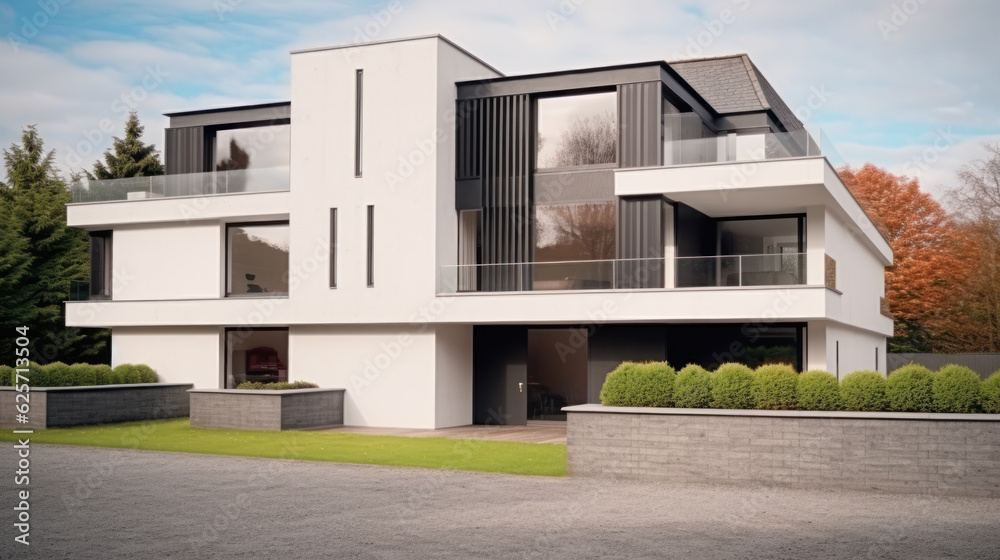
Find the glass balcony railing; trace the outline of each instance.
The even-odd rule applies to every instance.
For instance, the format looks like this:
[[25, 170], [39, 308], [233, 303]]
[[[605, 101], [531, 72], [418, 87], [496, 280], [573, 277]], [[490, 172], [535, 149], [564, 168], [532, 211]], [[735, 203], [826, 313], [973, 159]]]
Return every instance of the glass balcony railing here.
[[185, 196], [201, 196], [221, 194], [284, 191], [289, 190], [289, 167], [257, 168], [196, 173], [104, 180], [82, 180], [71, 185], [73, 203], [150, 199]]
[[738, 135], [726, 135], [663, 141], [664, 166], [727, 162], [759, 161], [825, 155], [834, 167], [839, 167], [844, 162], [826, 136], [821, 131], [814, 135], [805, 130], [791, 132]]
[[806, 255], [802, 253], [781, 254], [698, 257], [682, 257], [673, 260], [673, 272], [666, 267], [667, 263], [663, 258], [491, 264], [450, 265], [441, 267], [439, 282], [440, 293], [523, 291], [603, 290], [647, 288], [664, 288], [665, 277], [673, 274], [675, 287], [738, 287], [806, 284]]
[[703, 257], [680, 257], [675, 259], [676, 287], [699, 287], [722, 286], [732, 287], [788, 285], [806, 284], [806, 253], [783, 253], [774, 254], [715, 256]]

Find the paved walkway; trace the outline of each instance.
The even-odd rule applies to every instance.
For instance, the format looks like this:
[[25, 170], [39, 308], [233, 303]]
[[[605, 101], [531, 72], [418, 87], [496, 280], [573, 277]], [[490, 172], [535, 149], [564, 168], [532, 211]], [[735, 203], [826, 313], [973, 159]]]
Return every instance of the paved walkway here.
[[502, 475], [405, 468], [43, 445], [31, 449], [31, 543], [29, 551], [13, 545], [12, 513], [16, 456], [10, 443], [0, 446], [0, 467], [12, 474], [0, 477], [0, 503], [6, 511], [0, 529], [0, 558], [89, 559], [257, 559], [534, 558], [675, 558], [692, 559], [793, 558], [908, 559], [955, 558], [1000, 558], [1000, 500], [977, 498], [931, 498], [860, 493], [678, 485]]
[[414, 437], [441, 437], [459, 439], [473, 439], [563, 444], [567, 443], [566, 421], [529, 421], [527, 426], [473, 425], [439, 429], [380, 428], [347, 426], [321, 430], [325, 432], [333, 432]]

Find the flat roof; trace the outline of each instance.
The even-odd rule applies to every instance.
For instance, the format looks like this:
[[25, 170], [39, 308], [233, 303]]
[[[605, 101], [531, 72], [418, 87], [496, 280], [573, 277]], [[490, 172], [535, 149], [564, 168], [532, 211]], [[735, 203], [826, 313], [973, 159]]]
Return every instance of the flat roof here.
[[271, 102], [233, 106], [228, 106], [213, 108], [183, 111], [176, 111], [162, 114], [168, 117], [189, 116], [212, 113], [220, 113], [236, 111], [271, 108], [291, 105], [291, 101], [278, 101], [276, 102]]

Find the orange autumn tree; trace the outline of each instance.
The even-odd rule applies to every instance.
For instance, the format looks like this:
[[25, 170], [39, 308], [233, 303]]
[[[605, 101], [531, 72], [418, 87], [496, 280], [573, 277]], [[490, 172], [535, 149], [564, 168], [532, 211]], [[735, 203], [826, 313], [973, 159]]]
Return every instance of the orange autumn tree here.
[[953, 350], [948, 333], [954, 330], [959, 302], [964, 301], [967, 282], [973, 270], [974, 244], [953, 222], [942, 206], [929, 194], [920, 190], [919, 182], [915, 179], [895, 175], [870, 163], [859, 168], [843, 167], [838, 172], [842, 180], [870, 217], [893, 249], [894, 265], [886, 269], [886, 297], [895, 322], [895, 331], [889, 347], [895, 351], [923, 352]]

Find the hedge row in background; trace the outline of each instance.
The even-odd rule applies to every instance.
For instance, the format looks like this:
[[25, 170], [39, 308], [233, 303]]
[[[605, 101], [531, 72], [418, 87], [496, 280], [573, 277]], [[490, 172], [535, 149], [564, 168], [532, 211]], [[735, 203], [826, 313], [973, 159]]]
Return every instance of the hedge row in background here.
[[789, 365], [763, 365], [754, 370], [742, 364], [732, 363], [722, 364], [712, 373], [692, 363], [677, 372], [666, 362], [625, 362], [608, 375], [600, 394], [602, 405], [611, 406], [704, 408], [781, 410], [833, 410], [966, 413], [1000, 413], [1000, 370], [982, 382], [975, 372], [965, 366], [947, 365], [936, 372], [912, 363], [893, 371], [887, 378], [874, 371], [856, 371], [845, 376], [838, 382], [835, 376], [825, 371], [815, 370], [797, 373]]
[[240, 390], [290, 390], [295, 389], [318, 388], [317, 384], [303, 381], [295, 381], [293, 382], [275, 382], [271, 383], [255, 382], [244, 382], [235, 387]]
[[[80, 363], [70, 365], [60, 362], [54, 362], [44, 365], [32, 362], [28, 366], [28, 374], [21, 374], [28, 377], [27, 384], [32, 387], [59, 387], [149, 383], [155, 383], [159, 380], [156, 372], [149, 366], [142, 364], [121, 364], [113, 369], [107, 365], [96, 365]], [[15, 385], [15, 370], [9, 366], [0, 366], [0, 384], [7, 386]]]

